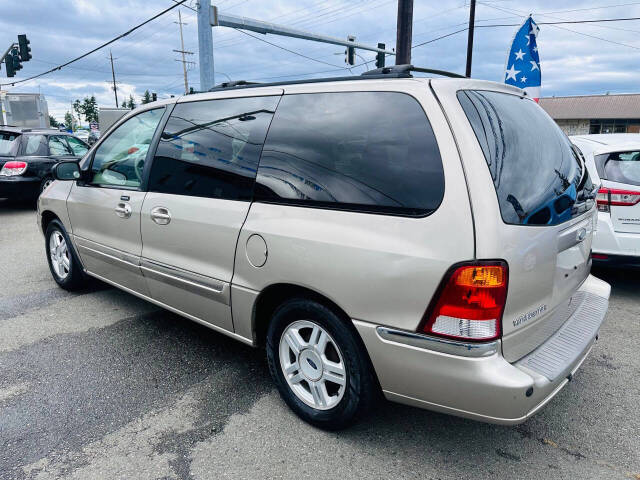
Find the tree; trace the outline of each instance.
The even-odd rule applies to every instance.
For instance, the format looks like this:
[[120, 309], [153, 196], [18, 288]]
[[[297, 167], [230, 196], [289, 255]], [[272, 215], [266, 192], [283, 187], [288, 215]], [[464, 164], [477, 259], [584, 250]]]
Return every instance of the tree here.
[[124, 99], [121, 105], [121, 108], [128, 108], [127, 105], [127, 101], [125, 100]]
[[130, 95], [126, 107], [132, 110], [136, 107], [136, 105], [134, 99], [132, 95]]
[[56, 120], [54, 116], [50, 115], [49, 116], [50, 126], [53, 128], [58, 128], [60, 125], [58, 121]]
[[94, 95], [90, 97], [85, 97], [82, 102], [80, 100], [76, 100], [73, 104], [73, 109], [77, 112], [79, 117], [82, 115], [88, 123], [94, 122], [98, 122], [98, 110], [97, 101]]
[[152, 98], [151, 94], [147, 88], [144, 93], [141, 102], [142, 105], [147, 104], [152, 102]]
[[73, 129], [73, 123], [74, 125], [73, 117], [71, 113], [72, 112], [67, 111], [65, 114], [64, 119], [64, 123], [67, 128], [72, 129]]

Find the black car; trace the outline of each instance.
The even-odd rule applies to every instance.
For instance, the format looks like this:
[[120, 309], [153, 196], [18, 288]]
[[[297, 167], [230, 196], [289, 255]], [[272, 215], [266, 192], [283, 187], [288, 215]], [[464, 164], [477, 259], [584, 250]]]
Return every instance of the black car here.
[[88, 151], [89, 147], [85, 142], [67, 133], [54, 129], [35, 129], [4, 126], [0, 126], [0, 198], [7, 198], [17, 200], [24, 200], [36, 198], [52, 181], [51, 170], [54, 164], [64, 160], [72, 160], [79, 159]]

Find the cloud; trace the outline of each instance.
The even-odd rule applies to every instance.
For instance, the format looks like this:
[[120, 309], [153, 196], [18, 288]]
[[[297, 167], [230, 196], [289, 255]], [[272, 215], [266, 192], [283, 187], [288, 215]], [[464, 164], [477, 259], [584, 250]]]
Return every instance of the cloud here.
[[[114, 58], [119, 100], [132, 94], [138, 100], [145, 90], [155, 91], [161, 99], [184, 92], [182, 67], [174, 50], [180, 47], [176, 9], [114, 44], [64, 69], [9, 90], [28, 92], [40, 91], [47, 96], [51, 112], [60, 118], [74, 99], [94, 94], [100, 105], [114, 106], [113, 93], [110, 89], [111, 67], [108, 57], [110, 48]], [[169, 6], [172, 0], [64, 0], [53, 2], [46, 0], [27, 0], [6, 5], [0, 18], [0, 30], [4, 44], [12, 41], [18, 33], [28, 33], [34, 59], [26, 64], [15, 80], [44, 71], [77, 56], [118, 35]], [[637, 91], [636, 71], [640, 60], [640, 26], [635, 22], [554, 26], [542, 25], [539, 40], [544, 95], [553, 95]], [[214, 0], [223, 12], [237, 14], [342, 38], [354, 34], [359, 41], [372, 44], [383, 41], [389, 49], [395, 46], [397, 0]], [[259, 37], [319, 60], [306, 59], [227, 28], [215, 28], [213, 34], [216, 81], [244, 79], [266, 81], [361, 73], [365, 67], [346, 70], [342, 47], [268, 35]], [[479, 25], [519, 24], [530, 11], [539, 23], [567, 19], [584, 19], [640, 16], [640, 3], [604, 9], [594, 1], [559, 2], [550, 0], [540, 0], [527, 3], [527, 12], [520, 11], [519, 1], [478, 2], [476, 18]], [[458, 0], [442, 0], [438, 2], [415, 2], [413, 44], [417, 45], [465, 27], [468, 20], [468, 7]], [[502, 81], [505, 58], [516, 27], [476, 28], [473, 73], [475, 78]], [[463, 72], [466, 58], [466, 31], [413, 49], [412, 62], [417, 65]], [[195, 53], [187, 58], [198, 63], [197, 24], [194, 11], [195, 0], [190, 0], [181, 8], [184, 25], [185, 49]], [[189, 65], [189, 85], [199, 89], [199, 71], [196, 65]], [[374, 53], [358, 52], [367, 60], [374, 59]], [[2, 70], [0, 84], [7, 81]]]

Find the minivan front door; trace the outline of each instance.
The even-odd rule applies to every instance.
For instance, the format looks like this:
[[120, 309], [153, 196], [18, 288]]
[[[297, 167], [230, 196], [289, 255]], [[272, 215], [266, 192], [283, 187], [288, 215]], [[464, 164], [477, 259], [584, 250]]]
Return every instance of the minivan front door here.
[[249, 210], [260, 153], [281, 92], [275, 89], [270, 96], [212, 100], [178, 103], [174, 109], [161, 136], [151, 169], [148, 190], [142, 209], [141, 227], [143, 243], [141, 266], [152, 298], [189, 317], [233, 332], [230, 303], [230, 292], [237, 238]]
[[140, 214], [145, 194], [143, 187], [143, 175], [145, 162], [157, 127], [164, 113], [164, 107], [143, 112], [127, 120], [115, 129], [97, 148], [90, 163], [86, 181], [73, 184], [67, 203], [74, 241], [83, 264], [89, 273], [141, 294], [149, 295], [139, 266], [141, 253]]

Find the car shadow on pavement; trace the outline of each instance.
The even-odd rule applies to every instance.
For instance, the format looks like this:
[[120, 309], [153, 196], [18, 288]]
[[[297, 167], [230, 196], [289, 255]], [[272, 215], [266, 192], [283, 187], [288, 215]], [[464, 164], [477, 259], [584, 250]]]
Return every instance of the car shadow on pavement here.
[[592, 270], [593, 275], [609, 283], [612, 288], [612, 293], [617, 293], [627, 295], [634, 295], [640, 300], [640, 269], [634, 269], [594, 267]]

